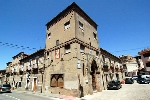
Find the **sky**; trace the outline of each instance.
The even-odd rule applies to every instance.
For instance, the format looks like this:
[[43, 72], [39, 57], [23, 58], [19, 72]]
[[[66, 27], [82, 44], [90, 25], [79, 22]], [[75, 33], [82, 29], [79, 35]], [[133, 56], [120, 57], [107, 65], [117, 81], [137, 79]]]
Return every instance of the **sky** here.
[[23, 52], [26, 54], [31, 54], [40, 49], [45, 47], [46, 33], [46, 24], [58, 14], [73, 2], [77, 3], [78, 6], [98, 24], [98, 28], [97, 28], [99, 44], [100, 48], [102, 48], [106, 50], [112, 54], [116, 56], [127, 55], [137, 56], [139, 51], [150, 47], [150, 0], [0, 0], [0, 70], [7, 68], [5, 63], [13, 61], [12, 57], [16, 55], [21, 52]]

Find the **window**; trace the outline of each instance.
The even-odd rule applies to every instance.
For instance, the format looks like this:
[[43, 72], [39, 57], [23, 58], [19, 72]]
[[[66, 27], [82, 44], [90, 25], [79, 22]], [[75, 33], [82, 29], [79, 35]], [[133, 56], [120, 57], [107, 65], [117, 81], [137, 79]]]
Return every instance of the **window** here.
[[51, 33], [48, 33], [47, 36], [49, 40], [51, 36]]
[[90, 50], [89, 54], [92, 54], [92, 50]]
[[65, 23], [64, 26], [65, 30], [69, 28], [70, 28], [70, 21], [69, 21]]
[[60, 45], [59, 44], [59, 40], [56, 40], [56, 46]]
[[64, 79], [63, 81], [64, 77], [63, 74], [52, 74], [51, 77], [51, 82], [50, 86], [52, 87], [56, 87], [63, 88], [64, 86]]
[[98, 57], [99, 56], [99, 52], [96, 51], [96, 56]]
[[32, 64], [32, 59], [30, 59], [29, 61], [29, 65], [31, 68]]
[[30, 70], [31, 66], [30, 68], [30, 60], [28, 63], [27, 70]]
[[47, 52], [47, 59], [49, 59], [49, 52]]
[[93, 32], [94, 39], [97, 39], [96, 33]]
[[81, 43], [80, 45], [80, 52], [84, 52], [85, 46], [84, 47]]
[[106, 56], [102, 55], [103, 62], [105, 62], [105, 57]]
[[36, 57], [35, 61], [35, 65], [34, 68], [38, 68], [39, 62], [39, 57], [40, 56]]
[[82, 68], [83, 72], [83, 77], [85, 74], [85, 67], [83, 62], [83, 68], [82, 66], [83, 70]]
[[111, 60], [112, 59], [108, 58], [109, 60], [110, 65], [111, 64]]
[[146, 62], [146, 67], [150, 67], [150, 62], [148, 62], [147, 64]]
[[21, 71], [23, 71], [24, 67], [24, 62], [21, 62]]
[[55, 58], [58, 59], [60, 58], [60, 49], [56, 49], [58, 50], [55, 50]]
[[83, 25], [79, 20], [79, 28], [83, 29]]
[[65, 46], [65, 53], [67, 53], [71, 52], [70, 49], [70, 44], [69, 44]]
[[78, 60], [77, 63], [77, 68], [80, 69], [81, 67], [80, 60]]

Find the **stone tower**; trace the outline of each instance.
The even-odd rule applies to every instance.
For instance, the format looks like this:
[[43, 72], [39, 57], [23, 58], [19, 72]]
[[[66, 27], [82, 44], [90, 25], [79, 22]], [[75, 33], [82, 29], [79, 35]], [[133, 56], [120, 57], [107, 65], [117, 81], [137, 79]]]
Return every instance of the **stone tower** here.
[[45, 66], [44, 79], [45, 77], [44, 84], [44, 88], [45, 92], [68, 95], [76, 96], [80, 97], [84, 95], [91, 94], [95, 91], [99, 91], [100, 89], [100, 83], [98, 79], [98, 74], [95, 74], [98, 72], [99, 60], [99, 48], [97, 32], [97, 24], [78, 6], [74, 1], [73, 3], [61, 12], [59, 14], [46, 24], [47, 29], [46, 32], [46, 38], [45, 59]]

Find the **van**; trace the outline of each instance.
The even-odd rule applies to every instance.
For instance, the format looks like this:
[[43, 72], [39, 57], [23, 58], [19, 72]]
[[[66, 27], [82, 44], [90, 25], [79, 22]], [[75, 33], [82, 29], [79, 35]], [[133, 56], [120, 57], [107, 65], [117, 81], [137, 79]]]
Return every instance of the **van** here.
[[145, 78], [146, 80], [150, 81], [150, 75], [141, 75], [141, 78]]

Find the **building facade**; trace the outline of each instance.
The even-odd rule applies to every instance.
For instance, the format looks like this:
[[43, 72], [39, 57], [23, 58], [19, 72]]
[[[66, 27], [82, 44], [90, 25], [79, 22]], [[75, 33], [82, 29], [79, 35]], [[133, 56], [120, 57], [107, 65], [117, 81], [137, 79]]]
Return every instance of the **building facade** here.
[[140, 55], [143, 62], [144, 68], [144, 70], [140, 72], [146, 75], [150, 75], [150, 48], [146, 48], [148, 49], [145, 49], [137, 53]]
[[108, 82], [112, 80], [117, 80], [121, 82], [125, 77], [125, 69], [122, 65], [122, 63], [120, 59], [107, 51], [101, 48], [100, 47], [101, 55], [100, 54], [101, 62], [100, 60], [101, 70], [102, 68], [101, 72], [102, 82], [101, 80], [102, 84], [103, 90], [107, 89]]
[[124, 72], [125, 72], [126, 67], [122, 66], [121, 60], [117, 57], [113, 55], [105, 50], [99, 47], [99, 43], [97, 29], [97, 25], [79, 6], [75, 3], [73, 3], [65, 9], [50, 21], [46, 25], [47, 29], [46, 30], [46, 40], [45, 49], [42, 49], [35, 52], [33, 54], [27, 55], [22, 52], [13, 57], [13, 61], [7, 63], [6, 72], [6, 81], [12, 84], [14, 88], [30, 90], [31, 91], [38, 91], [51, 93], [56, 94], [69, 95], [77, 97], [80, 97], [107, 89], [107, 85], [109, 81], [113, 80], [117, 80], [122, 81], [125, 76]]
[[101, 86], [97, 72], [99, 71], [99, 56], [100, 52], [99, 48], [97, 32], [97, 25], [76, 3], [73, 3], [65, 9], [49, 22], [46, 25], [47, 28], [46, 33], [46, 53], [45, 51], [46, 57], [45, 61], [44, 84], [44, 88], [45, 92], [49, 92], [51, 93], [69, 95], [81, 97], [81, 96], [89, 94], [93, 94], [93, 91], [101, 91]]
[[141, 56], [136, 56], [133, 58], [135, 58], [138, 65], [138, 71], [137, 75], [139, 76], [145, 73], [145, 70], [143, 62], [141, 58]]
[[20, 60], [27, 56], [28, 55], [23, 53], [25, 52], [21, 52], [16, 55], [11, 58], [13, 58], [12, 62], [8, 62], [7, 64], [6, 71], [6, 75], [5, 79], [7, 82], [8, 83], [12, 85], [13, 89], [17, 86], [18, 86], [18, 83], [19, 85], [21, 80], [19, 76], [20, 72], [19, 74], [21, 68], [20, 65], [20, 61], [18, 60]]
[[28, 56], [20, 60], [20, 65], [22, 69], [20, 70], [20, 74], [19, 74], [21, 79], [21, 83], [22, 85], [21, 84], [22, 89], [25, 89], [31, 91], [39, 91], [39, 93], [42, 89], [43, 75], [44, 70], [43, 72], [44, 68], [44, 53], [45, 49], [41, 49]]
[[3, 84], [5, 84], [6, 83], [5, 78], [6, 70], [0, 70], [0, 85]]
[[124, 67], [126, 68], [125, 75], [128, 76], [132, 77], [133, 75], [137, 75], [139, 69], [138, 64], [136, 58], [135, 58], [130, 55], [123, 55], [121, 56], [120, 57], [121, 61]]
[[5, 78], [6, 84], [11, 82], [8, 81], [10, 81], [10, 77], [11, 73], [12, 62], [9, 62], [5, 64], [7, 65], [6, 68], [6, 74]]

